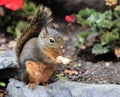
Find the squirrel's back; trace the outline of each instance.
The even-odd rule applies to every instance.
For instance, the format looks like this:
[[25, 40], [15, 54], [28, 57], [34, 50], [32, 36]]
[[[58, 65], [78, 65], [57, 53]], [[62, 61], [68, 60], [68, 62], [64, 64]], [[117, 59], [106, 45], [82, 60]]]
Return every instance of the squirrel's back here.
[[17, 43], [16, 50], [16, 54], [18, 58], [19, 58], [23, 48], [26, 42], [32, 38], [37, 37], [38, 37], [39, 34], [43, 28], [44, 27], [48, 26], [51, 22], [52, 20], [51, 14], [52, 14], [51, 10], [49, 8], [45, 7], [42, 5], [41, 4], [38, 8], [38, 10], [36, 15], [33, 20], [32, 20], [30, 24], [24, 31], [19, 39]]

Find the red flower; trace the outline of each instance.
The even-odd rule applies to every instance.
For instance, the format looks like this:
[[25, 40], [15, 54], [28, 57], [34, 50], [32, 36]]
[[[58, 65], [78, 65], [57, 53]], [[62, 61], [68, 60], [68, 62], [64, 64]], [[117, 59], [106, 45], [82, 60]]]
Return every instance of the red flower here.
[[70, 15], [65, 16], [65, 19], [69, 24], [70, 22], [73, 23], [76, 21], [76, 18], [74, 14]]
[[71, 16], [67, 15], [66, 17], [65, 15], [65, 19], [67, 22], [71, 22], [72, 20]]
[[23, 3], [23, 0], [0, 0], [0, 6], [3, 6], [4, 4], [5, 7], [14, 11], [22, 7]]

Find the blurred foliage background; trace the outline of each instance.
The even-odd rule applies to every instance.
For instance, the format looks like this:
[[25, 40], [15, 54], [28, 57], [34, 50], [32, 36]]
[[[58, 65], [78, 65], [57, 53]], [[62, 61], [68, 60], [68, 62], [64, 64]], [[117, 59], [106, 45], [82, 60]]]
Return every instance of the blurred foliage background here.
[[[9, 33], [13, 35], [15, 39], [18, 39], [21, 33], [30, 22], [33, 18], [36, 11], [38, 5], [41, 4], [45, 5], [51, 8], [53, 12], [53, 16], [58, 16], [62, 18], [64, 21], [64, 16], [66, 21], [66, 22], [71, 25], [72, 24], [77, 24], [79, 28], [80, 27], [86, 27], [85, 31], [79, 34], [78, 35], [78, 39], [79, 41], [75, 44], [77, 48], [82, 49], [88, 48], [87, 47], [88, 45], [92, 47], [92, 51], [91, 52], [96, 55], [103, 54], [110, 52], [111, 50], [118, 51], [116, 48], [120, 47], [120, 0], [33, 0], [1, 0], [0, 5], [0, 32]], [[72, 15], [70, 14], [74, 14], [74, 16]], [[7, 6], [10, 5], [12, 6]]]
[[[76, 13], [81, 9], [83, 9], [87, 7], [90, 8], [94, 8], [94, 9], [102, 12], [106, 10], [108, 8], [105, 5], [105, 0], [75, 0], [76, 1], [70, 0], [33, 0], [35, 1], [31, 0], [1, 0], [0, 5], [0, 31], [2, 31], [10, 33], [16, 38], [20, 33], [27, 24], [28, 23], [30, 22], [33, 17], [37, 7], [40, 4], [44, 4], [42, 5], [48, 6], [52, 9], [53, 13], [53, 15], [55, 15], [65, 18], [63, 17], [69, 14]], [[22, 2], [22, 5], [18, 5], [19, 8], [15, 10], [14, 11], [12, 7], [16, 6], [16, 3], [19, 3]], [[7, 2], [9, 4], [11, 4], [11, 6], [9, 7], [6, 6]], [[99, 6], [98, 4], [99, 2]]]
[[92, 54], [98, 55], [108, 53], [112, 51], [114, 51], [114, 54], [118, 57], [120, 57], [120, 6], [117, 0], [105, 0], [105, 5], [108, 6], [108, 9], [103, 12], [99, 12], [93, 9], [88, 8], [80, 10], [77, 14], [76, 16], [77, 18], [77, 23], [81, 26], [87, 27], [88, 29], [78, 35], [79, 42], [75, 45], [79, 47], [77, 48], [84, 49], [88, 47], [91, 47], [92, 51], [91, 49]]
[[16, 10], [13, 10], [6, 8], [2, 6], [1, 8], [0, 6], [0, 30], [5, 32], [10, 33], [15, 37], [13, 38], [19, 38], [17, 37], [21, 35], [20, 34], [28, 24], [31, 20], [32, 19], [37, 7], [36, 8], [36, 4], [31, 1], [28, 2], [28, 0], [24, 0], [23, 5], [21, 6], [22, 7]]

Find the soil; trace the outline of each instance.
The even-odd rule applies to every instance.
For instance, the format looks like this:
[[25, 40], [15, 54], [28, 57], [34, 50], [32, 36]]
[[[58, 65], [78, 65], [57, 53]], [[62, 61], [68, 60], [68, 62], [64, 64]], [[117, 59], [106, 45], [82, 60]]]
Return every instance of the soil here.
[[[116, 58], [113, 53], [108, 54], [99, 56], [95, 56], [91, 54], [91, 50], [92, 49], [88, 48], [84, 50], [80, 50], [75, 48], [74, 46], [78, 41], [77, 37], [76, 37], [78, 33], [80, 33], [87, 28], [83, 28], [78, 25], [72, 25], [72, 29], [73, 30], [69, 29], [68, 24], [63, 21], [59, 21], [59, 19], [57, 20], [55, 20], [55, 25], [57, 28], [57, 30], [61, 32], [64, 38], [65, 43], [64, 48], [65, 48], [65, 52], [64, 52], [63, 56], [70, 58], [72, 61], [71, 63], [67, 65], [59, 64], [55, 67], [55, 69], [54, 73], [49, 82], [50, 83], [56, 82], [58, 80], [68, 80], [80, 82], [87, 83], [91, 83], [108, 84], [120, 84], [120, 64], [119, 59]], [[13, 49], [15, 46], [15, 42], [11, 36], [12, 35], [5, 35], [4, 33], [0, 33], [0, 48], [5, 47], [8, 49]], [[12, 40], [13, 45], [11, 44], [10, 44]], [[69, 72], [65, 72], [67, 69]], [[73, 72], [72, 75], [70, 72]], [[56, 25], [57, 24], [59, 25]]]
[[[84, 50], [77, 49], [76, 50], [74, 45], [78, 42], [77, 35], [86, 29], [87, 28], [80, 27], [79, 25], [75, 25], [73, 24], [72, 30], [69, 29], [67, 25], [67, 23], [65, 23], [58, 21], [59, 27], [59, 29], [58, 30], [63, 34], [65, 43], [65, 51], [64, 56], [69, 58], [73, 60], [72, 61], [70, 64], [66, 65], [61, 64], [56, 66], [54, 75], [51, 79], [52, 82], [59, 80], [57, 79], [65, 80], [69, 80], [81, 82], [86, 83], [90, 83], [107, 84], [120, 84], [120, 64], [119, 59], [117, 59], [113, 52], [111, 52], [108, 54], [107, 54], [96, 56], [92, 54], [91, 53], [91, 48], [88, 48]], [[77, 71], [79, 73], [75, 74], [69, 74], [69, 71], [67, 75], [65, 72], [65, 70], [73, 71]], [[57, 74], [57, 78], [56, 76]]]

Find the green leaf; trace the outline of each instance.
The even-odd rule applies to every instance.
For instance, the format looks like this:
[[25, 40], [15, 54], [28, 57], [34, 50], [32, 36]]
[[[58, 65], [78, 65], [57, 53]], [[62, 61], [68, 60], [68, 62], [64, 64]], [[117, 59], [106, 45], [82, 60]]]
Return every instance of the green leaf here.
[[119, 10], [115, 10], [114, 13], [113, 13], [115, 17], [119, 19], [120, 17], [120, 11]]
[[78, 17], [77, 15], [77, 23], [83, 25], [84, 20], [83, 20], [81, 16]]
[[113, 29], [113, 31], [111, 32], [106, 32], [103, 36], [101, 42], [102, 45], [104, 45], [108, 43], [112, 42], [118, 39], [119, 39], [119, 34], [118, 29]]
[[91, 34], [95, 34], [95, 36], [100, 35], [102, 31], [102, 28], [97, 25], [98, 24], [92, 24], [94, 25], [90, 28], [90, 32], [89, 35]]
[[108, 53], [106, 52], [109, 52], [109, 48], [108, 47], [104, 47], [100, 44], [96, 44], [92, 49], [92, 53], [96, 55]]
[[118, 20], [117, 18], [114, 22], [114, 26], [118, 27], [119, 29], [120, 27], [120, 17]]
[[91, 14], [95, 12], [95, 10], [93, 9], [86, 8], [81, 10], [80, 10], [77, 15], [78, 16], [83, 17], [81, 18], [85, 18], [86, 16], [86, 18]]
[[26, 11], [26, 16], [34, 15], [36, 11], [37, 7], [36, 7], [35, 3], [31, 2], [27, 3], [24, 4]]
[[83, 32], [79, 34], [78, 33], [78, 38], [80, 43], [83, 44], [85, 43], [88, 35], [88, 32]]
[[28, 22], [24, 21], [19, 21], [17, 25], [17, 28], [20, 29], [20, 30], [25, 28], [28, 24]]
[[100, 23], [102, 20], [102, 14], [97, 12], [94, 13], [89, 16], [91, 17], [88, 17], [87, 21], [89, 21], [91, 23]]
[[5, 83], [1, 82], [0, 81], [0, 86], [5, 87], [7, 85]]
[[79, 42], [75, 42], [74, 45], [75, 48], [78, 49], [80, 48], [80, 43]]
[[82, 26], [89, 26], [87, 25], [91, 26], [91, 22], [87, 20], [82, 20], [81, 23]]
[[15, 29], [16, 35], [16, 39], [18, 39], [20, 37], [21, 33], [25, 28], [28, 24], [28, 22], [24, 21], [19, 21], [16, 28]]
[[112, 11], [110, 10], [106, 11], [103, 13], [104, 20], [112, 20]]
[[58, 74], [56, 75], [59, 80], [66, 81], [69, 79], [65, 77], [64, 78], [63, 74]]
[[81, 63], [77, 63], [72, 66], [76, 67], [81, 67], [83, 65]]
[[84, 9], [80, 10], [76, 16], [77, 18], [77, 23], [78, 23], [84, 26], [87, 25], [91, 24], [89, 23], [90, 22], [86, 20], [91, 14], [95, 12], [95, 10], [86, 8], [87, 9]]
[[103, 28], [107, 28], [109, 29], [113, 26], [113, 22], [108, 20], [103, 20], [105, 21], [100, 21], [102, 22], [98, 24]]
[[7, 28], [7, 32], [13, 34], [15, 37], [15, 27], [13, 26], [8, 26]]

